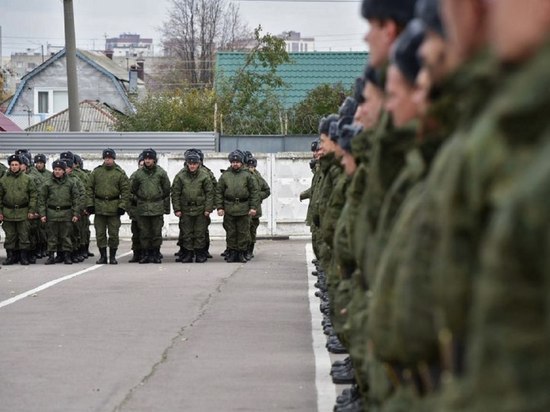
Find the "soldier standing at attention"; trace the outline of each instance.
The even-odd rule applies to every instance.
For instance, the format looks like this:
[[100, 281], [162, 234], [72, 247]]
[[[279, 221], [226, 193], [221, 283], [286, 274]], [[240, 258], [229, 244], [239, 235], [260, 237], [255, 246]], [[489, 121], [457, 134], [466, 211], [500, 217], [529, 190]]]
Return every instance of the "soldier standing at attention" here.
[[72, 251], [71, 234], [74, 224], [78, 223], [80, 212], [80, 190], [75, 180], [68, 178], [66, 174], [66, 162], [59, 160], [55, 160], [52, 165], [53, 171], [49, 179], [46, 180], [39, 190], [38, 203], [38, 208], [42, 223], [46, 225], [48, 236], [48, 259], [45, 264], [50, 265], [55, 263], [54, 253], [59, 250], [65, 264], [72, 264], [71, 251]]
[[182, 238], [180, 259], [181, 263], [189, 263], [193, 261], [194, 254], [196, 263], [204, 263], [207, 259], [207, 220], [214, 207], [214, 189], [210, 176], [200, 165], [200, 155], [195, 151], [187, 151], [184, 168], [176, 175], [171, 189], [172, 193], [172, 202], [174, 213], [180, 220], [180, 231]]
[[[142, 254], [139, 232], [138, 217], [136, 214], [137, 203], [137, 199], [135, 195], [130, 194], [130, 200], [129, 205], [127, 211], [129, 216], [131, 220], [131, 231], [132, 235], [131, 240], [131, 248], [133, 252], [133, 256], [129, 261], [129, 263], [137, 263], [141, 260]], [[142, 168], [144, 164], [144, 159], [141, 153], [138, 158], [138, 170]], [[136, 171], [130, 177], [130, 188], [134, 178]]]
[[256, 215], [258, 206], [260, 201], [258, 185], [256, 180], [250, 172], [243, 165], [244, 157], [242, 152], [235, 150], [229, 154], [228, 159], [231, 165], [230, 168], [223, 173], [218, 182], [216, 197], [217, 212], [219, 216], [223, 216], [223, 225], [226, 231], [226, 243], [227, 251], [226, 258], [227, 262], [246, 262], [245, 254], [250, 240], [250, 218]]
[[253, 157], [249, 157], [247, 164], [248, 168], [257, 181], [258, 186], [259, 190], [260, 200], [255, 216], [251, 217], [250, 222], [250, 242], [247, 250], [245, 256], [246, 260], [251, 260], [254, 256], [254, 248], [256, 241], [256, 237], [257, 229], [260, 223], [259, 219], [262, 215], [262, 211], [261, 204], [264, 200], [270, 196], [270, 188], [268, 184], [265, 180], [257, 170], [257, 159]]
[[[46, 156], [43, 154], [38, 154], [34, 156], [34, 169], [41, 178], [41, 183], [45, 183], [49, 179], [51, 175], [51, 171], [46, 169]], [[40, 223], [39, 225], [38, 246], [38, 252], [37, 257], [45, 257], [47, 249], [47, 242], [46, 229], [44, 224]]]
[[[100, 253], [100, 258], [95, 262], [98, 264], [107, 264], [107, 246], [109, 246], [109, 264], [117, 264], [116, 253], [119, 243], [119, 231], [121, 224], [120, 217], [125, 213], [130, 196], [129, 185], [129, 180], [124, 170], [115, 163], [116, 154], [113, 149], [108, 148], [103, 151], [102, 155], [104, 163], [94, 169], [89, 178], [89, 183], [87, 191], [87, 210], [89, 214], [95, 213], [94, 225], [96, 232], [97, 243]], [[107, 239], [107, 231], [108, 229], [109, 239]]]
[[136, 213], [138, 217], [138, 222], [141, 239], [141, 246], [143, 254], [139, 264], [154, 263], [161, 263], [160, 249], [162, 242], [162, 228], [164, 223], [163, 214], [170, 214], [170, 182], [167, 174], [161, 167], [156, 164], [157, 158], [157, 152], [150, 148], [143, 151], [144, 167], [135, 172], [131, 185], [131, 193], [136, 196], [137, 200]]
[[0, 180], [0, 222], [3, 222], [3, 226], [6, 236], [4, 244], [8, 258], [2, 263], [5, 265], [13, 265], [17, 260], [15, 250], [18, 244], [21, 253], [20, 261], [21, 265], [29, 265], [28, 254], [30, 246], [30, 241], [29, 237], [30, 229], [30, 221], [34, 216], [36, 212], [37, 197], [36, 188], [32, 179], [21, 170], [21, 158], [17, 155], [12, 155], [8, 158], [9, 170]]

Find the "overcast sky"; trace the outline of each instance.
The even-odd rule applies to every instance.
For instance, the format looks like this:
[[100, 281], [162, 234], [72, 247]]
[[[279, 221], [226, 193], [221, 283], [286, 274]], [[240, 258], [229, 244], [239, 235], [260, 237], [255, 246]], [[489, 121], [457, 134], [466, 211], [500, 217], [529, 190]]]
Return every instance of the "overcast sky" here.
[[[351, 0], [309, 1], [282, 0], [277, 1], [257, 0], [243, 0], [238, 2], [243, 20], [247, 22], [251, 29], [261, 24], [265, 33], [277, 34], [289, 30], [301, 32], [303, 37], [315, 37], [316, 50], [362, 51], [367, 49], [362, 39], [367, 26], [359, 15], [360, 2]], [[165, 20], [173, 0], [74, 0], [74, 5], [77, 47], [91, 49], [104, 49], [105, 37], [116, 37], [122, 33], [135, 33], [148, 38], [153, 38], [155, 44], [159, 44], [160, 36], [158, 29]], [[2, 32], [2, 56], [8, 56], [14, 52], [25, 52], [28, 48], [40, 53], [41, 46], [48, 44], [56, 46], [64, 45], [63, 0], [0, 0], [0, 24]]]

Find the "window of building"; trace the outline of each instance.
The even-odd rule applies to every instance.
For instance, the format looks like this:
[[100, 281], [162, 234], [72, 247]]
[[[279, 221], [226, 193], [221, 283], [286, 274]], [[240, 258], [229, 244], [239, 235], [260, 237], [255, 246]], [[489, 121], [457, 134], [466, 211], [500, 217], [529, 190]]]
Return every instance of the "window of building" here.
[[34, 108], [34, 112], [37, 114], [43, 114], [52, 115], [68, 108], [68, 91], [65, 89], [43, 89], [39, 88], [35, 89]]

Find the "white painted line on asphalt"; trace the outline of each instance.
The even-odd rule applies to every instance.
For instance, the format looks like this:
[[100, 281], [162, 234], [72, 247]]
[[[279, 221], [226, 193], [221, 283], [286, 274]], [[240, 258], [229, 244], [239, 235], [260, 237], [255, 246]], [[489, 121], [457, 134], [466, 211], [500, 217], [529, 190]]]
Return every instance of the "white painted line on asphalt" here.
[[312, 323], [312, 328], [313, 348], [315, 360], [315, 378], [317, 393], [317, 410], [320, 412], [328, 412], [332, 411], [336, 401], [336, 389], [330, 377], [331, 362], [328, 351], [325, 346], [326, 340], [321, 323], [322, 319], [322, 315], [319, 309], [320, 300], [314, 295], [316, 290], [314, 285], [317, 279], [310, 274], [316, 268], [311, 262], [314, 256], [311, 242], [306, 245], [307, 274], [309, 287], [308, 290], [309, 304]]
[[[103, 266], [103, 264], [97, 264], [80, 271], [54, 280], [46, 283], [31, 290], [25, 292], [14, 297], [0, 302], [0, 308], [7, 306], [14, 303], [27, 297], [49, 288], [64, 281], [69, 280], [76, 277], [95, 270]], [[117, 256], [119, 258], [126, 256], [132, 253], [131, 251]]]

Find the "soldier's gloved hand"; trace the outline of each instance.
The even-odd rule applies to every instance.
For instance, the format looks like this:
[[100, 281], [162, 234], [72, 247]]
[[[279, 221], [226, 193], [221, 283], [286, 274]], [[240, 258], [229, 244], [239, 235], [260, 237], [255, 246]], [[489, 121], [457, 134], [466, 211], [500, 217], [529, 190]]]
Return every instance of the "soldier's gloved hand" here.
[[117, 212], [119, 216], [121, 216], [125, 214], [125, 210], [121, 208], [117, 208]]
[[91, 215], [95, 213], [95, 207], [91, 206], [90, 206], [86, 208], [86, 213], [87, 211], [88, 215]]
[[218, 209], [217, 212], [218, 216], [223, 217], [225, 212], [224, 213], [224, 209]]

